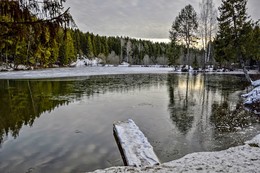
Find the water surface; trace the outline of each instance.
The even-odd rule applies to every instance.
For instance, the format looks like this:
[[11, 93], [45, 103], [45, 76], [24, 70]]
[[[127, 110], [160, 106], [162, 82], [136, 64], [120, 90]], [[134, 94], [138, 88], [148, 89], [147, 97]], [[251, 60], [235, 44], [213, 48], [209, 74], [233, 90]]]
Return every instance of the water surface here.
[[245, 111], [241, 105], [240, 95], [247, 86], [244, 76], [226, 75], [199, 75], [195, 76], [184, 74], [129, 74], [121, 75], [96, 76], [60, 79], [24, 80], [0, 80], [0, 140], [1, 144], [0, 153], [0, 172], [84, 172], [123, 164], [120, 154], [113, 136], [112, 127], [113, 122], [132, 118], [147, 137], [162, 163], [179, 158], [189, 153], [204, 151], [216, 151], [242, 144], [246, 140], [250, 139], [260, 132], [259, 118]]

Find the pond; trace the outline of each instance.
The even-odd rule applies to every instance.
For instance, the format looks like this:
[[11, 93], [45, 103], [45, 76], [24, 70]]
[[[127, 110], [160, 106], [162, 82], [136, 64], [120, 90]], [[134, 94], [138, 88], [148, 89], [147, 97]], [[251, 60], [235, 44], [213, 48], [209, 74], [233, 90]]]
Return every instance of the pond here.
[[245, 111], [241, 103], [240, 96], [248, 84], [243, 75], [217, 75], [159, 74], [126, 74], [122, 75], [95, 76], [72, 78], [28, 80], [0, 80], [0, 144], [0, 172], [49, 172], [83, 172], [115, 166], [124, 165], [113, 135], [113, 123], [120, 120], [133, 119], [147, 137], [162, 163], [180, 158], [188, 153], [206, 151], [216, 151], [239, 145], [260, 132], [259, 118]]

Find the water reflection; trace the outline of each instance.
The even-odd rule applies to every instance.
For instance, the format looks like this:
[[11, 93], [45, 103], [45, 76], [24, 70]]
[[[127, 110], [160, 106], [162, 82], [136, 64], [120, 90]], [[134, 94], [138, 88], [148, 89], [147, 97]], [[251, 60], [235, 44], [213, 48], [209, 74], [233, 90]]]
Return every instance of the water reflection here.
[[189, 109], [188, 110], [190, 104], [191, 106], [193, 103], [192, 97], [189, 97], [189, 93], [194, 91], [190, 88], [189, 89], [189, 85], [191, 81], [189, 81], [189, 75], [187, 75], [186, 81], [179, 77], [180, 76], [174, 77], [169, 76], [168, 78], [169, 96], [170, 96], [169, 109], [171, 115], [171, 119], [176, 123], [176, 125], [180, 131], [185, 135], [192, 126], [192, 124], [194, 117], [190, 115], [192, 115], [192, 114]]
[[0, 80], [0, 131], [0, 143], [2, 143], [6, 135], [10, 132], [15, 139], [19, 134], [20, 129], [25, 125], [32, 126], [36, 118], [46, 111], [50, 112], [62, 105], [67, 105], [72, 102], [81, 100], [81, 98], [85, 96], [89, 98], [95, 95], [104, 94], [108, 92], [114, 92], [123, 93], [132, 90], [149, 88], [152, 85], [162, 82], [166, 76], [160, 75], [146, 75], [122, 75], [100, 76], [74, 79], [46, 80], [30, 80], [26, 81], [18, 80]]
[[254, 123], [258, 123], [260, 119], [259, 118], [258, 116], [255, 116], [249, 112], [244, 109], [243, 104], [242, 102], [237, 103], [237, 105], [233, 109], [227, 100], [222, 103], [213, 103], [212, 108], [212, 115], [210, 118], [211, 122], [215, 124], [216, 130], [223, 132], [231, 132], [245, 128], [253, 124]]
[[123, 164], [121, 157], [112, 133], [112, 122], [132, 118], [148, 138], [160, 160], [164, 162], [179, 158], [191, 152], [220, 150], [239, 144], [259, 132], [260, 127], [257, 126], [258, 118], [241, 111], [242, 107], [237, 106], [239, 102], [239, 96], [247, 84], [243, 77], [237, 76], [212, 75], [160, 74], [148, 74], [142, 75], [137, 74], [133, 75], [114, 75], [67, 79], [37, 80], [0, 80], [0, 131], [1, 139], [0, 172], [24, 172], [28, 171], [41, 172], [84, 172]]
[[[214, 150], [215, 140], [217, 140], [218, 136], [226, 132], [234, 132], [243, 128], [248, 127], [255, 123], [259, 123], [259, 118], [244, 110], [243, 106], [239, 100], [239, 96], [241, 92], [245, 87], [247, 83], [242, 76], [207, 75], [200, 74], [195, 76], [187, 74], [185, 75], [169, 75], [167, 81], [169, 97], [169, 102], [168, 109], [173, 123], [188, 141], [193, 141], [189, 145], [191, 147], [198, 146], [202, 147], [199, 150], [203, 148], [209, 150]], [[197, 140], [198, 144], [193, 143]], [[219, 147], [218, 144], [215, 149]]]
[[72, 92], [72, 88], [66, 84], [65, 86], [61, 83], [54, 82], [32, 81], [24, 81], [0, 80], [0, 121], [0, 143], [2, 143], [4, 135], [6, 135], [10, 132], [15, 139], [18, 136], [19, 132], [23, 125], [27, 125], [32, 126], [34, 122], [35, 118], [39, 117], [43, 112], [52, 110], [56, 107], [68, 103], [68, 99], [52, 99], [53, 96], [64, 95], [68, 93]]

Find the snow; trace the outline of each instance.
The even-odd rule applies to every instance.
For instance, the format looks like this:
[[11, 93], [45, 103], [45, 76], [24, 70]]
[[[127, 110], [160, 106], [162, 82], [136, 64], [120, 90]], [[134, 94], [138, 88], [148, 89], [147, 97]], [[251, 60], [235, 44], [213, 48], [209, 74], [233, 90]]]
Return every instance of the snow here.
[[130, 65], [130, 64], [126, 62], [123, 62], [119, 65], [117, 66], [122, 67], [129, 67]]
[[65, 68], [54, 68], [37, 70], [25, 71], [0, 72], [0, 79], [33, 79], [54, 78], [59, 78], [76, 77], [80, 77], [98, 75], [103, 75], [124, 74], [137, 74], [158, 73], [168, 73], [173, 70], [171, 69], [173, 68], [167, 68], [145, 67], [98, 67], [100, 66], [95, 67], [79, 66], [81, 67]]
[[259, 102], [260, 102], [260, 86], [257, 87], [253, 89], [253, 90], [246, 94], [243, 94], [242, 97], [246, 98], [246, 101], [245, 99], [244, 104], [248, 105], [249, 104], [253, 104]]
[[245, 98], [244, 103], [244, 104], [246, 108], [247, 109], [252, 112], [256, 114], [260, 114], [259, 108], [260, 100], [260, 80], [255, 80], [257, 81], [251, 81], [251, 85], [256, 88], [252, 89], [249, 93], [246, 94], [244, 94], [241, 96]]
[[255, 80], [257, 81], [252, 81], [251, 85], [252, 83], [252, 87], [253, 85], [255, 87], [260, 86], [260, 80]]
[[260, 164], [260, 135], [259, 135], [249, 141], [245, 142], [245, 145], [234, 147], [228, 149], [223, 151], [211, 152], [202, 152], [189, 154], [180, 159], [176, 160], [156, 166], [148, 167], [137, 168], [133, 167], [115, 167], [109, 168], [102, 170], [97, 170], [93, 173], [103, 173], [126, 172], [132, 173], [141, 172], [153, 173], [182, 172], [191, 172], [189, 173], [198, 172], [225, 172], [229, 173], [238, 172], [256, 173], [259, 172]]
[[260, 147], [260, 135], [257, 135], [257, 136], [252, 139], [253, 140], [247, 141], [244, 143], [250, 146], [259, 147]]
[[[156, 66], [144, 67], [139, 66], [121, 67], [116, 67], [109, 65], [103, 67], [95, 65], [94, 62], [92, 66], [82, 66], [82, 60], [79, 64], [75, 65], [77, 67], [56, 68], [52, 68], [36, 70], [16, 71], [10, 71], [0, 72], [0, 79], [34, 79], [55, 78], [80, 77], [98, 75], [105, 75], [126, 74], [150, 74], [157, 73], [155, 74], [164, 73], [164, 74], [171, 73], [181, 73], [178, 71], [174, 71], [174, 68], [170, 67], [160, 67]], [[243, 74], [243, 72], [241, 71], [233, 71], [231, 72], [211, 72], [208, 74], [227, 74], [231, 75], [236, 74]]]
[[77, 61], [73, 62], [68, 66], [73, 67], [78, 67], [87, 66], [85, 65], [90, 66], [98, 66], [98, 64], [99, 64], [103, 61], [99, 58], [97, 58], [89, 59], [85, 57], [80, 57], [82, 58], [77, 58]]
[[[100, 64], [102, 60], [98, 58], [90, 59], [83, 57], [79, 58], [81, 59], [77, 59], [77, 61], [70, 64], [70, 68], [53, 68], [36, 70], [24, 71], [8, 71], [0, 72], [0, 79], [33, 79], [56, 78], [80, 77], [98, 75], [102, 75], [125, 74], [134, 74], [157, 73], [168, 73], [173, 70], [171, 69], [173, 68], [160, 68], [155, 66], [149, 67], [132, 66], [128, 67], [130, 65], [129, 64], [125, 62], [121, 64], [121, 67], [115, 67], [110, 65], [106, 65], [102, 68]], [[0, 67], [0, 70], [4, 70], [4, 67]]]
[[[155, 73], [178, 73], [181, 71], [175, 71], [174, 72], [175, 68], [169, 67], [161, 67], [160, 65], [156, 65], [147, 67], [142, 67], [139, 65], [133, 66], [129, 66], [129, 63], [123, 62], [120, 66], [116, 67], [109, 65], [105, 65], [102, 68], [100, 64], [102, 60], [98, 58], [89, 59], [85, 57], [79, 57], [77, 61], [70, 64], [70, 66], [76, 68], [53, 68], [37, 70], [23, 71], [15, 71], [8, 69], [4, 66], [0, 67], [0, 71], [6, 71], [4, 72], [0, 72], [0, 79], [32, 79], [55, 78], [78, 77], [98, 75], [102, 75], [125, 74], [132, 74]], [[243, 71], [233, 71], [231, 72], [210, 72], [210, 74], [243, 74]], [[258, 81], [254, 81], [256, 85], [260, 85], [260, 80]], [[251, 71], [248, 73], [257, 73]], [[21, 70], [25, 67], [21, 66]], [[185, 67], [188, 68], [188, 66]]]
[[127, 165], [129, 166], [133, 166], [137, 167], [146, 166], [158, 165], [160, 163], [159, 160], [153, 150], [153, 148], [150, 144], [147, 139], [144, 135], [139, 129], [139, 128], [135, 123], [133, 120], [129, 119], [129, 120], [121, 122], [118, 122], [114, 124], [114, 130], [118, 140], [121, 146], [122, 152], [123, 150], [125, 160]]

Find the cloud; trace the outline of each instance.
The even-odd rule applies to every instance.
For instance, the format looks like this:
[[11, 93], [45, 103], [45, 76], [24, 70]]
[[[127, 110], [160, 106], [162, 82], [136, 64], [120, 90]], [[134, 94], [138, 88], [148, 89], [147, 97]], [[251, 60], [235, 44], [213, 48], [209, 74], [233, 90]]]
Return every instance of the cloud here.
[[[188, 4], [192, 4], [196, 11], [199, 12], [199, 4], [200, 0], [130, 0], [71, 0], [67, 0], [65, 7], [71, 7], [70, 11], [79, 28], [80, 29], [85, 32], [89, 31], [99, 35], [114, 36], [126, 36], [140, 38], [168, 38], [168, 32], [172, 23], [182, 8], [184, 8]], [[248, 3], [250, 14], [253, 18], [259, 17], [259, 12], [258, 8], [260, 5], [260, 0], [251, 0]], [[215, 0], [216, 6], [220, 6], [221, 0]]]

